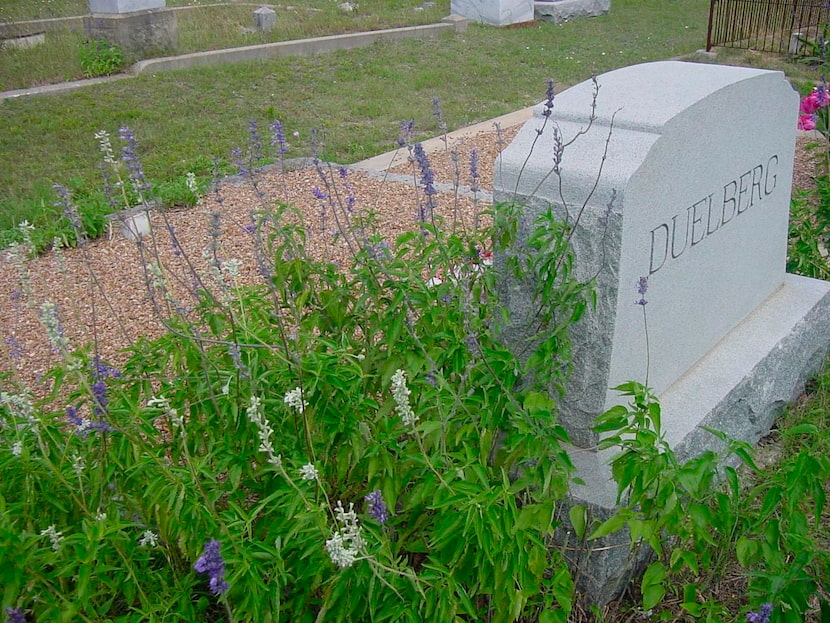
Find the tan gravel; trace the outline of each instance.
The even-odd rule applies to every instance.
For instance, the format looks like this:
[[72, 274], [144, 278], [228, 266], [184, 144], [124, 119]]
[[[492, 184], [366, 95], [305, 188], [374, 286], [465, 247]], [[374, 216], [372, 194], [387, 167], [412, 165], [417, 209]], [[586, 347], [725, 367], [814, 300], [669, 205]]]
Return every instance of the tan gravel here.
[[[254, 213], [279, 203], [292, 206], [301, 212], [312, 256], [346, 265], [350, 254], [343, 238], [331, 235], [338, 229], [330, 203], [315, 198], [314, 188], [334, 197], [334, 203], [345, 206], [347, 195], [354, 195], [354, 217], [375, 213], [377, 228], [389, 240], [417, 226], [418, 203], [425, 201], [422, 190], [410, 184], [389, 181], [360, 171], [350, 171], [344, 181], [336, 167], [326, 166], [321, 173], [313, 167], [282, 173], [275, 168], [257, 175], [257, 192], [247, 180], [228, 181], [221, 185], [218, 192], [207, 195], [199, 205], [191, 209], [150, 211], [153, 236], [146, 238], [143, 249], [121, 234], [122, 224], [114, 221], [111, 234], [78, 247], [44, 254], [25, 262], [25, 285], [14, 262], [7, 256], [0, 274], [0, 313], [4, 319], [2, 368], [12, 370], [19, 381], [32, 387], [61, 357], [50, 344], [39, 315], [44, 302], [53, 302], [59, 311], [63, 331], [74, 349], [92, 344], [101, 357], [117, 366], [126, 358], [121, 351], [139, 338], [163, 335], [165, 310], [154, 309], [146, 286], [153, 278], [144, 267], [155, 262], [163, 266], [176, 300], [184, 307], [195, 303], [188, 287], [195, 281], [186, 257], [204, 283], [214, 284], [204, 254], [211, 244], [212, 214], [218, 214], [220, 231], [217, 257], [222, 261], [233, 259], [241, 261], [239, 284], [260, 282], [250, 227]], [[448, 219], [456, 218], [467, 227], [472, 227], [474, 213], [485, 207], [467, 198], [441, 192], [437, 197], [437, 213]], [[494, 138], [483, 136], [477, 140], [482, 169], [491, 169], [496, 155]], [[438, 177], [448, 179], [440, 169], [440, 156], [435, 169]], [[171, 231], [176, 235], [178, 249], [172, 244]], [[47, 388], [40, 386], [35, 392], [42, 395]]]
[[[12, 371], [13, 377], [42, 393], [48, 388], [37, 380], [60, 358], [50, 345], [39, 317], [40, 306], [49, 300], [57, 305], [64, 331], [74, 348], [94, 344], [100, 356], [118, 366], [125, 358], [121, 351], [140, 336], [155, 337], [166, 331], [148, 297], [146, 264], [136, 243], [123, 237], [116, 222], [112, 234], [79, 247], [48, 253], [24, 263], [28, 286], [24, 287], [14, 263], [7, 258], [0, 273], [0, 313], [4, 319], [2, 368]], [[348, 262], [348, 252], [343, 240], [330, 234], [336, 227], [330, 210], [323, 212], [313, 193], [315, 186], [344, 200], [349, 192], [336, 169], [327, 170], [328, 190], [315, 168], [283, 173], [273, 170], [262, 175], [258, 195], [248, 183], [224, 182], [218, 195], [208, 195], [197, 208], [152, 213], [153, 238], [145, 244], [145, 255], [165, 266], [171, 281], [181, 281], [174, 290], [186, 306], [188, 286], [194, 281], [184, 257], [189, 258], [200, 278], [210, 283], [208, 264], [202, 254], [211, 243], [211, 213], [218, 213], [221, 233], [217, 253], [220, 260], [240, 259], [240, 282], [255, 283], [259, 278], [251, 235], [246, 228], [252, 221], [251, 213], [278, 202], [294, 206], [301, 211], [313, 255], [342, 263]], [[421, 190], [414, 186], [353, 171], [346, 177], [355, 197], [355, 214], [377, 213], [377, 224], [389, 240], [416, 225], [417, 204], [424, 199]], [[496, 132], [486, 132], [456, 140], [429, 157], [437, 180], [451, 184], [459, 171], [461, 185], [469, 185], [469, 153], [474, 148], [478, 151], [482, 190], [492, 191], [492, 170], [499, 147]], [[469, 228], [475, 211], [482, 209], [469, 199], [443, 193], [437, 197], [440, 212], [449, 218], [456, 214]], [[812, 170], [803, 150], [807, 139], [799, 138], [794, 182], [797, 189], [810, 186]], [[394, 172], [418, 176], [410, 163], [394, 168]], [[171, 242], [170, 230], [174, 231], [181, 249], [180, 256]], [[518, 128], [504, 130], [503, 139], [508, 142]], [[457, 166], [450, 152], [458, 151]]]

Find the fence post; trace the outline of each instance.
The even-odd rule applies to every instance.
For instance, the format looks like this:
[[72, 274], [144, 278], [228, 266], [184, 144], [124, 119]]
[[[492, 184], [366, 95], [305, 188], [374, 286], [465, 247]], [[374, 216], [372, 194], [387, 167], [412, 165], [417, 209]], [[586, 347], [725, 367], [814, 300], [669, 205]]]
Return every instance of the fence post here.
[[713, 20], [714, 12], [715, 5], [718, 0], [710, 0], [710, 5], [708, 26], [707, 33], [706, 51], [709, 52], [713, 46], [712, 39]]

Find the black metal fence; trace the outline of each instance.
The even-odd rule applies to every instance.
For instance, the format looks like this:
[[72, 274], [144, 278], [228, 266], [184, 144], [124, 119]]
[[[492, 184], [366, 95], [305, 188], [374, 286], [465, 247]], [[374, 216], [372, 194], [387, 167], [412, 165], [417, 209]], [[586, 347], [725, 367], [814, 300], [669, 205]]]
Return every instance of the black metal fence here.
[[830, 21], [829, 0], [711, 0], [707, 40], [707, 51], [716, 46], [730, 47], [762, 51], [795, 54], [804, 53], [804, 40], [814, 40], [821, 35], [823, 25]]

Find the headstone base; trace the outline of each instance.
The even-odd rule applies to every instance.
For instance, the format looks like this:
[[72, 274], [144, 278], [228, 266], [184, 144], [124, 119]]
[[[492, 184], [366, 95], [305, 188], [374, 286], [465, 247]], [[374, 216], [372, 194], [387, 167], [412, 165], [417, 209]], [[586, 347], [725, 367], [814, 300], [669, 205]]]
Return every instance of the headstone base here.
[[610, 0], [549, 0], [545, 1], [535, 0], [535, 18], [540, 21], [548, 21], [560, 24], [578, 18], [596, 16], [608, 13], [610, 9]]
[[[706, 426], [726, 433], [730, 438], [755, 443], [768, 432], [784, 407], [804, 392], [805, 384], [823, 365], [830, 350], [830, 282], [786, 274], [784, 285], [755, 310], [698, 363], [659, 396], [666, 438], [681, 461], [721, 447], [721, 442], [701, 427]], [[579, 572], [578, 589], [596, 603], [603, 604], [617, 597], [627, 585], [643, 558], [632, 560], [626, 536], [618, 534], [591, 543], [590, 549], [576, 549], [569, 543], [570, 562]], [[616, 506], [616, 486], [611, 477], [609, 462], [613, 457], [614, 450], [600, 452], [572, 448], [570, 455], [585, 486], [572, 486], [572, 503], [586, 506], [593, 518], [602, 521], [612, 515]]]
[[115, 14], [119, 14], [128, 13], [145, 10], [161, 8], [166, 6], [166, 0], [89, 0], [90, 8], [90, 13]]
[[162, 55], [175, 51], [178, 40], [176, 13], [172, 10], [163, 8], [120, 14], [92, 14], [84, 18], [84, 24], [87, 35], [93, 39], [101, 39], [113, 44], [119, 45], [126, 56], [133, 59], [143, 58], [156, 54]]
[[462, 16], [470, 21], [498, 26], [505, 26], [513, 24], [530, 22], [534, 20], [534, 0], [451, 0], [451, 13]]

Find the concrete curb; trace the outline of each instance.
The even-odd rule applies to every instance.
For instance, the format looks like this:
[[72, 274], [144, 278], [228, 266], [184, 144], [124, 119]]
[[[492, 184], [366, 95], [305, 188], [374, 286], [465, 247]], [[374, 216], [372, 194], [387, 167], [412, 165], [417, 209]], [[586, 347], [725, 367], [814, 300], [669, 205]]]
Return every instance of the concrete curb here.
[[139, 61], [131, 67], [131, 73], [4, 92], [0, 92], [0, 101], [45, 94], [61, 94], [93, 85], [132, 77], [147, 72], [158, 72], [234, 62], [263, 60], [294, 55], [307, 55], [368, 46], [379, 41], [394, 41], [411, 38], [431, 37], [447, 32], [464, 32], [468, 24], [467, 19], [452, 15], [435, 24], [329, 36], [226, 49]]
[[255, 61], [294, 55], [308, 55], [367, 46], [379, 41], [391, 41], [416, 37], [434, 36], [443, 32], [458, 31], [458, 24], [444, 22], [437, 24], [348, 34], [255, 45], [227, 50], [219, 50], [139, 61], [132, 66], [131, 71], [136, 75], [146, 72], [165, 71], [217, 64], [246, 61]]
[[39, 95], [56, 95], [66, 93], [85, 88], [89, 86], [126, 79], [135, 77], [131, 74], [118, 74], [118, 75], [87, 79], [64, 83], [55, 84], [3, 92], [0, 92], [0, 103], [6, 100], [22, 98]]
[[16, 22], [0, 23], [0, 39], [5, 39], [45, 32], [61, 30], [67, 30], [84, 31], [83, 16], [49, 18]]

